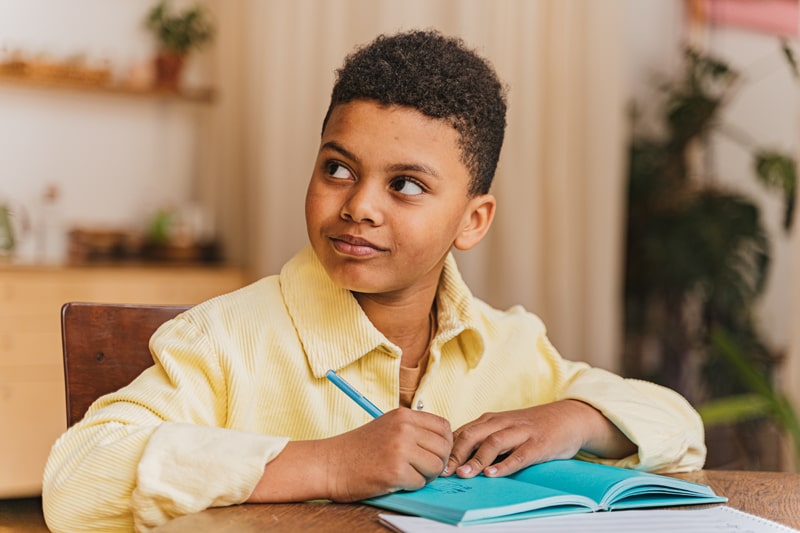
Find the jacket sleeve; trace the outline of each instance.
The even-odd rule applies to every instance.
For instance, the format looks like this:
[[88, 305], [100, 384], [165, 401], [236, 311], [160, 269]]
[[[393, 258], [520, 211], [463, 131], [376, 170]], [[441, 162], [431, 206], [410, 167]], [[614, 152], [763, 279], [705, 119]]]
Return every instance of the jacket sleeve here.
[[67, 430], [53, 446], [45, 469], [43, 483], [43, 509], [48, 527], [53, 531], [72, 531], [146, 530], [177, 516], [211, 507], [240, 503], [248, 497], [263, 474], [264, 465], [283, 449], [288, 439], [225, 429], [227, 406], [227, 381], [211, 342], [190, 322], [180, 317], [163, 325], [150, 340], [156, 363], [126, 387], [96, 400], [82, 421]]
[[545, 352], [553, 365], [557, 367], [557, 399], [577, 399], [595, 407], [638, 447], [637, 453], [625, 458], [613, 460], [594, 457], [582, 451], [579, 456], [584, 459], [622, 467], [659, 473], [674, 473], [702, 469], [706, 455], [703, 423], [698, 413], [680, 394], [668, 388], [645, 381], [623, 378], [610, 372], [581, 363], [567, 361], [560, 357], [547, 339], [543, 337], [540, 342], [540, 349]]

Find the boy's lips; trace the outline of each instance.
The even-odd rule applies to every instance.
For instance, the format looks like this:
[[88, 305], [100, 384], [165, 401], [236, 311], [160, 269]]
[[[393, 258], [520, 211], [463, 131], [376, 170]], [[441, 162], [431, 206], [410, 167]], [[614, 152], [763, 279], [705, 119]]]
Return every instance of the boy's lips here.
[[335, 235], [330, 237], [335, 248], [340, 252], [349, 255], [363, 256], [373, 254], [376, 252], [385, 252], [386, 250], [362, 238], [350, 235]]

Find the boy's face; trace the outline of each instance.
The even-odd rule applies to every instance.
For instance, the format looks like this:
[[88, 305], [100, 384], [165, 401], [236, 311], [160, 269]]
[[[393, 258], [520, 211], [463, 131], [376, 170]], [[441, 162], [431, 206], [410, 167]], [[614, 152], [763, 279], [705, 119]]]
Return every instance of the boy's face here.
[[334, 107], [326, 126], [306, 196], [306, 215], [307, 229], [312, 246], [333, 281], [342, 287], [358, 293], [404, 296], [437, 285], [443, 263], [452, 245], [465, 250], [477, 244], [488, 229], [494, 210], [494, 199], [489, 195], [468, 197], [470, 174], [461, 160], [458, 132], [443, 121], [432, 119], [413, 109], [397, 106], [384, 107], [372, 101], [360, 100]]

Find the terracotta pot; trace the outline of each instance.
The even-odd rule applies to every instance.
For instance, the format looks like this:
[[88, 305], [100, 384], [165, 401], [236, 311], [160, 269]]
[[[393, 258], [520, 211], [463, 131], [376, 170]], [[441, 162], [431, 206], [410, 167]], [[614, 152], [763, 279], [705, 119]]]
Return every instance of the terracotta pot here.
[[156, 85], [161, 88], [173, 90], [177, 90], [180, 88], [181, 76], [185, 63], [186, 55], [172, 51], [160, 51], [155, 59]]

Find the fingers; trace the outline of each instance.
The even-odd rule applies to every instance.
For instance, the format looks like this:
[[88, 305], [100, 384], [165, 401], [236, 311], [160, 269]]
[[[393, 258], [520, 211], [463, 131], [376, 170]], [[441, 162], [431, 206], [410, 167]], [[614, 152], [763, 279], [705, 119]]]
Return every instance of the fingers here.
[[[422, 453], [415, 454], [412, 459], [411, 464], [424, 478], [426, 482], [430, 482], [441, 474], [447, 463], [453, 442], [449, 424], [444, 425], [436, 424], [434, 430], [426, 429], [421, 431], [416, 438], [416, 445]], [[447, 429], [442, 433], [437, 431], [443, 427]]]
[[572, 457], [581, 446], [580, 430], [575, 428], [564, 415], [564, 409], [558, 402], [525, 409], [495, 413], [488, 413], [456, 430], [452, 449], [444, 476], [456, 474], [460, 477], [473, 477], [481, 473], [496, 477], [510, 474], [532, 464], [552, 459]]
[[390, 431], [399, 444], [406, 446], [407, 450], [402, 453], [406, 460], [422, 478], [419, 486], [402, 488], [417, 488], [438, 477], [446, 465], [453, 442], [453, 434], [448, 420], [433, 414], [405, 409], [398, 409], [386, 414], [392, 416]]
[[495, 421], [495, 414], [487, 413], [472, 422], [466, 424], [454, 432], [453, 446], [443, 475], [447, 476], [457, 473], [461, 477], [472, 477], [478, 474], [495, 460], [498, 454], [509, 450], [504, 450], [500, 440], [494, 434], [500, 428]]
[[417, 443], [417, 445], [446, 460], [453, 445], [453, 433], [449, 423], [446, 419], [434, 414], [403, 408], [399, 408], [388, 413], [372, 422], [375, 423], [388, 416], [387, 422], [394, 427], [391, 431], [409, 432], [404, 438]]
[[[353, 501], [403, 489], [413, 490], [420, 488], [440, 474], [452, 448], [452, 431], [447, 420], [432, 414], [402, 408], [390, 411], [364, 425], [349, 432], [331, 437], [329, 445], [331, 458], [326, 462], [328, 468], [336, 468], [329, 476], [333, 481], [328, 491], [330, 500], [339, 501]], [[361, 466], [357, 469], [351, 468], [356, 462]]]
[[507, 456], [514, 455], [513, 450], [517, 450], [521, 444], [519, 435], [512, 429], [504, 429], [487, 435], [471, 455], [464, 460], [459, 460], [457, 455], [451, 455], [448, 465], [448, 473], [455, 464], [455, 473], [460, 477], [466, 478], [473, 477], [481, 473], [494, 476], [498, 461], [508, 460]]

